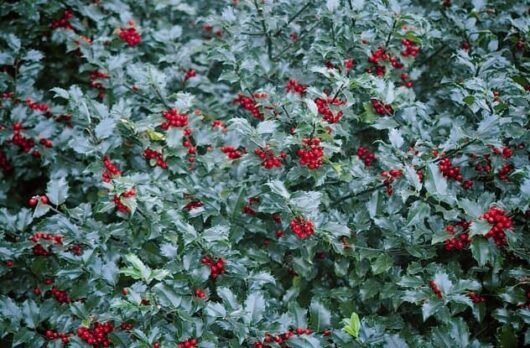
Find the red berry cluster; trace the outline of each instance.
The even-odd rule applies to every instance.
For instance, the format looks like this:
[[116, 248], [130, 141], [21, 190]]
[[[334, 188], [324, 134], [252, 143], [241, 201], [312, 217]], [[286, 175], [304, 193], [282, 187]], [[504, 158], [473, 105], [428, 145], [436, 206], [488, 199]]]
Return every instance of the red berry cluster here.
[[46, 248], [39, 244], [36, 244], [32, 249], [34, 255], [37, 256], [49, 256], [53, 255], [53, 252], [51, 250], [51, 248], [46, 249]]
[[52, 287], [51, 291], [50, 291], [52, 295], [56, 300], [57, 302], [62, 303], [68, 303], [73, 302], [66, 291], [62, 291], [56, 288], [57, 287]]
[[402, 39], [401, 42], [405, 47], [403, 51], [401, 52], [401, 56], [406, 57], [411, 57], [409, 56], [415, 57], [419, 53], [420, 49], [421, 48], [417, 47], [413, 41], [406, 39]]
[[431, 280], [429, 283], [429, 285], [434, 292], [436, 296], [440, 299], [442, 299], [443, 298], [442, 293], [440, 289], [434, 280]]
[[[63, 235], [53, 235], [46, 233], [41, 232], [37, 232], [29, 238], [34, 243], [38, 243], [41, 239], [44, 240], [51, 241], [57, 245], [62, 245], [63, 239]], [[49, 256], [53, 255], [51, 247], [47, 248], [43, 247], [40, 243], [33, 246], [32, 251], [35, 256]]]
[[272, 218], [275, 223], [280, 224], [281, 222], [281, 215], [278, 213], [276, 213], [272, 215]]
[[285, 342], [294, 336], [306, 335], [310, 335], [314, 332], [309, 328], [304, 328], [298, 327], [300, 328], [292, 329], [292, 328], [285, 332], [281, 334], [277, 335], [272, 335], [266, 332], [263, 342], [257, 340], [254, 344], [255, 348], [268, 348], [272, 347], [267, 343], [274, 343], [283, 347], [284, 347]]
[[21, 132], [23, 129], [23, 127], [21, 123], [15, 123], [13, 126], [13, 136], [11, 140], [12, 144], [19, 146], [22, 151], [26, 153], [30, 152], [33, 147], [34, 147], [35, 143], [33, 139], [27, 138], [22, 135]]
[[[485, 164], [477, 163], [475, 164], [474, 169], [479, 172], [487, 172], [485, 173], [491, 172], [492, 168], [492, 166], [490, 156], [491, 155], [488, 154], [484, 155]], [[470, 157], [473, 159], [477, 158], [476, 157], [474, 154]]]
[[333, 103], [333, 98], [324, 99], [318, 98], [314, 100], [317, 107], [319, 113], [323, 115], [324, 120], [330, 123], [335, 123], [339, 122], [343, 115], [343, 111], [339, 111], [335, 114], [331, 111], [328, 105], [331, 103], [331, 104], [336, 105], [342, 105], [343, 102], [341, 100], [337, 99], [337, 100], [342, 103], [340, 104]]
[[125, 28], [120, 28], [118, 31], [118, 35], [120, 39], [126, 42], [130, 46], [134, 46], [138, 45], [141, 41], [141, 35], [137, 32], [133, 22], [129, 22], [129, 27]]
[[112, 343], [110, 339], [108, 338], [108, 334], [114, 331], [114, 327], [113, 323], [109, 321], [110, 322], [102, 323], [96, 322], [93, 327], [94, 328], [80, 327], [77, 330], [77, 335], [83, 340], [94, 347], [102, 346], [103, 347], [109, 347]]
[[225, 128], [225, 126], [223, 121], [219, 120], [213, 120], [211, 126], [212, 124], [212, 128], [226, 129]]
[[272, 150], [271, 151], [268, 144], [265, 149], [257, 148], [256, 148], [254, 152], [262, 161], [261, 165], [266, 169], [271, 169], [276, 167], [280, 168], [282, 164], [281, 160], [285, 158], [287, 155], [284, 151], [280, 152], [279, 157], [275, 156]]
[[197, 74], [197, 73], [195, 69], [191, 69], [187, 71], [184, 77], [185, 82], [186, 81], [196, 76]]
[[244, 152], [245, 151], [242, 151], [238, 150], [231, 146], [222, 146], [221, 149], [222, 152], [226, 154], [229, 159], [234, 160], [240, 158]]
[[299, 161], [300, 165], [306, 166], [311, 170], [317, 169], [323, 165], [323, 160], [324, 152], [323, 147], [320, 146], [321, 140], [318, 138], [303, 138], [302, 141], [304, 147], [297, 150], [296, 154], [300, 158]]
[[69, 338], [70, 334], [68, 333], [60, 333], [54, 330], [49, 329], [49, 330], [46, 331], [45, 334], [46, 339], [51, 340], [55, 340], [59, 339], [65, 344], [69, 343]]
[[73, 18], [73, 13], [70, 9], [65, 9], [60, 19], [54, 20], [53, 19], [50, 25], [50, 26], [52, 30], [59, 28], [64, 28], [69, 30], [73, 30], [73, 28], [69, 21], [69, 20]]
[[6, 260], [5, 262], [5, 266], [9, 268], [12, 267], [13, 267], [14, 263], [14, 261], [12, 260]]
[[101, 84], [103, 83], [96, 81], [98, 80], [110, 78], [108, 74], [100, 71], [92, 71], [89, 78], [90, 80], [90, 87], [98, 90], [98, 97], [102, 99], [104, 98], [105, 94], [105, 87]]
[[471, 299], [473, 303], [477, 304], [486, 302], [486, 301], [485, 297], [481, 296], [481, 295], [474, 292], [470, 292], [467, 294], [470, 299]]
[[382, 170], [381, 175], [384, 179], [384, 183], [387, 194], [390, 196], [393, 194], [393, 189], [392, 184], [395, 180], [397, 178], [403, 175], [402, 171], [397, 169], [392, 169], [388, 171], [383, 171]]
[[202, 207], [204, 205], [201, 201], [195, 200], [196, 201], [192, 201], [186, 204], [184, 207], [185, 210], [190, 211], [197, 208]]
[[[447, 251], [454, 250], [462, 250], [466, 245], [470, 243], [469, 235], [467, 232], [471, 223], [466, 221], [459, 221], [456, 225], [460, 227], [462, 231], [460, 235], [455, 238], [450, 239], [445, 241], [445, 248]], [[456, 230], [454, 225], [448, 225], [445, 229], [449, 234], [454, 235]]]
[[522, 51], [525, 49], [525, 44], [524, 40], [520, 38], [517, 42], [516, 41], [515, 47], [517, 50]]
[[120, 325], [121, 330], [125, 331], [129, 331], [133, 329], [135, 324], [131, 323], [122, 322]]
[[201, 299], [205, 299], [206, 297], [206, 293], [201, 289], [196, 289], [194, 290], [194, 294], [197, 298]]
[[304, 218], [305, 217], [295, 217], [290, 223], [290, 227], [293, 233], [300, 239], [304, 239], [309, 237], [314, 234], [314, 225], [312, 221]]
[[387, 115], [391, 115], [395, 112], [394, 111], [393, 107], [389, 104], [385, 104], [382, 102], [376, 99], [371, 99], [371, 103], [372, 107], [376, 113], [383, 116]]
[[368, 61], [373, 64], [375, 64], [375, 67], [369, 67], [367, 70], [368, 74], [374, 72], [378, 76], [384, 76], [386, 72], [386, 69], [384, 65], [379, 65], [379, 61], [389, 61], [393, 68], [398, 69], [403, 68], [403, 65], [398, 58], [394, 57], [387, 53], [385, 51], [383, 48], [379, 48], [368, 57]]
[[293, 79], [289, 79], [286, 85], [286, 88], [287, 92], [292, 92], [302, 95], [306, 92], [307, 86], [300, 84], [295, 80]]
[[496, 207], [492, 207], [485, 213], [481, 217], [481, 219], [487, 220], [488, 223], [493, 226], [485, 235], [486, 238], [493, 238], [494, 242], [499, 246], [502, 246], [506, 244], [506, 240], [505, 229], [512, 229], [512, 219], [502, 210]]
[[121, 172], [116, 165], [113, 164], [108, 156], [104, 156], [103, 161], [103, 163], [106, 169], [102, 174], [103, 182], [107, 183], [110, 182], [112, 177], [116, 177], [121, 176]]
[[252, 216], [253, 216], [257, 213], [248, 205], [246, 205], [242, 208], [242, 212], [247, 215]]
[[234, 102], [242, 107], [251, 113], [253, 117], [261, 121], [265, 118], [264, 117], [255, 101], [253, 99], [242, 94], [240, 94], [235, 98]]
[[505, 163], [500, 169], [498, 173], [498, 176], [501, 181], [508, 181], [508, 177], [509, 173], [513, 170], [513, 166], [507, 163]]
[[465, 246], [469, 244], [470, 242], [469, 234], [467, 233], [463, 233], [458, 236], [454, 238], [447, 240], [444, 242], [445, 246], [446, 251], [457, 250], [462, 250]]
[[210, 268], [210, 275], [212, 279], [216, 279], [219, 275], [224, 273], [225, 272], [224, 265], [224, 259], [222, 258], [218, 258], [215, 262], [211, 257], [207, 256], [203, 256], [201, 259], [202, 263], [209, 266]]
[[73, 244], [69, 249], [74, 255], [79, 256], [82, 254], [82, 249], [81, 245], [77, 244]]
[[0, 169], [4, 172], [10, 172], [13, 168], [9, 160], [4, 152], [0, 149]]
[[48, 204], [48, 199], [46, 195], [37, 196], [39, 195], [31, 197], [28, 202], [29, 206], [34, 207], [37, 205], [39, 200], [40, 200], [42, 204]]
[[248, 204], [244, 206], [242, 210], [244, 214], [252, 216], [253, 216], [257, 213], [251, 208], [251, 204], [252, 205], [259, 203], [260, 201], [259, 197], [250, 197], [248, 201]]
[[160, 125], [162, 129], [166, 130], [170, 128], [171, 127], [186, 127], [188, 124], [188, 115], [183, 113], [181, 115], [176, 109], [172, 108], [162, 112], [163, 117], [167, 120]]
[[11, 91], [12, 92], [2, 92], [0, 95], [1, 98], [6, 99], [13, 98], [15, 95], [15, 93]]
[[374, 153], [370, 153], [368, 149], [362, 146], [357, 149], [357, 154], [363, 161], [365, 165], [365, 166], [370, 167], [375, 159], [375, 155]]
[[275, 231], [275, 234], [276, 238], [280, 238], [284, 236], [284, 231], [281, 229], [279, 229]]
[[116, 206], [117, 210], [120, 212], [128, 213], [132, 210], [128, 207], [122, 202], [121, 198], [128, 198], [133, 197], [137, 194], [134, 188], [132, 188], [127, 191], [126, 191], [120, 195], [122, 196], [114, 195], [113, 197], [113, 201]]
[[178, 348], [193, 348], [197, 347], [198, 343], [197, 339], [195, 338], [191, 338], [187, 340], [179, 343], [178, 346]]
[[26, 98], [25, 103], [26, 101], [26, 104], [30, 109], [43, 112], [47, 112], [49, 110], [49, 106], [47, 104], [43, 103], [39, 103], [33, 102], [31, 98]]
[[463, 182], [463, 176], [460, 171], [460, 167], [458, 166], [453, 166], [450, 158], [444, 158], [440, 161], [439, 166], [439, 168], [444, 177], [450, 178], [459, 182]]
[[45, 147], [49, 148], [53, 147], [53, 143], [50, 139], [44, 138], [43, 137], [40, 141], [40, 144], [44, 146]]
[[167, 163], [165, 162], [163, 158], [163, 154], [160, 152], [148, 148], [144, 150], [144, 154], [143, 155], [145, 159], [149, 160], [154, 159], [156, 164], [156, 166], [158, 166], [164, 169], [167, 169], [168, 167]]
[[62, 245], [64, 237], [63, 236], [59, 234], [55, 235], [50, 234], [41, 232], [37, 232], [31, 236], [30, 239], [33, 243], [38, 243], [41, 239], [44, 240], [51, 241], [55, 244], [58, 245]]

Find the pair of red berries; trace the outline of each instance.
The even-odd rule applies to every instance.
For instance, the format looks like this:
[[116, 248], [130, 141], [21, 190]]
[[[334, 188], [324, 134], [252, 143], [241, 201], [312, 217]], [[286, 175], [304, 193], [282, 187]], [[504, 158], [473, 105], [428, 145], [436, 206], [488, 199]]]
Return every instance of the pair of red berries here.
[[206, 293], [201, 289], [196, 289], [194, 290], [194, 294], [197, 298], [201, 299], [205, 299], [206, 297]]
[[46, 195], [43, 195], [39, 196], [34, 196], [31, 198], [30, 198], [28, 202], [29, 206], [33, 207], [37, 206], [39, 199], [42, 204], [48, 204], [49, 201], [47, 196]]

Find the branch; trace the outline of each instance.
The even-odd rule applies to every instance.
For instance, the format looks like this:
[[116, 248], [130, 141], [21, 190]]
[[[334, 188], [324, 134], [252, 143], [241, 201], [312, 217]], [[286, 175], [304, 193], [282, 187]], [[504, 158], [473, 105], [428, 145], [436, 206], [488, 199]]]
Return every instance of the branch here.
[[253, 0], [254, 4], [258, 14], [261, 17], [260, 21], [265, 38], [267, 46], [267, 50], [269, 59], [272, 60], [273, 56], [272, 53], [272, 41], [266, 26], [265, 20], [262, 9], [258, 6], [257, 0]]
[[[356, 193], [353, 192], [341, 197], [337, 200], [333, 202], [334, 205], [338, 204], [348, 199], [368, 193], [372, 192], [386, 186], [382, 183], [375, 186], [366, 189]], [[477, 141], [477, 139], [472, 139], [467, 142], [461, 146], [452, 150], [446, 151], [446, 156], [451, 155], [460, 151]], [[440, 157], [436, 158], [432, 163], [436, 163], [442, 160], [444, 158], [440, 156]], [[417, 169], [419, 170], [425, 169], [426, 165], [424, 165], [420, 167]]]

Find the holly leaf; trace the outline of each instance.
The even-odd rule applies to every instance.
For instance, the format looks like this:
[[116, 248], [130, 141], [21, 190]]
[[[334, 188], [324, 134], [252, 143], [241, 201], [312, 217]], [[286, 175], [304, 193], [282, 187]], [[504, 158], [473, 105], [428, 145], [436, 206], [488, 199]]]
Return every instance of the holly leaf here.
[[47, 196], [50, 202], [55, 205], [59, 205], [65, 202], [65, 201], [68, 196], [68, 184], [65, 178], [63, 177], [57, 179], [52, 179], [48, 182], [47, 189]]

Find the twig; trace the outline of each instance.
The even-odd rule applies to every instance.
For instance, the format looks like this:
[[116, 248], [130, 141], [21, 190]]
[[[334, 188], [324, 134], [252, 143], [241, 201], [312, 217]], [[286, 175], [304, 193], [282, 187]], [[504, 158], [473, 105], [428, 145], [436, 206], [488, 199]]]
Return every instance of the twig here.
[[298, 44], [302, 42], [302, 38], [303, 40], [307, 35], [309, 33], [316, 27], [318, 26], [318, 23], [315, 23], [311, 28], [303, 32], [299, 37], [295, 44], [285, 47], [278, 55], [273, 58], [273, 60], [277, 60], [283, 56], [283, 54], [284, 54], [292, 48], [297, 46]]
[[448, 46], [443, 44], [440, 47], [431, 54], [422, 60], [416, 63], [416, 66], [422, 66], [447, 48], [448, 48]]
[[153, 83], [151, 83], [151, 86], [155, 92], [155, 93], [160, 100], [161, 100], [165, 107], [169, 109], [171, 107], [162, 95], [158, 87]]
[[393, 24], [391, 30], [388, 34], [387, 38], [384, 45], [385, 49], [386, 49], [389, 44], [394, 31], [396, 29], [397, 25], [397, 21], [398, 20], [394, 19]]
[[274, 35], [272, 36], [276, 37], [280, 35], [284, 29], [288, 27], [290, 23], [291, 23], [299, 16], [311, 5], [312, 1], [310, 0], [296, 13], [290, 18], [286, 24], [276, 31]]

